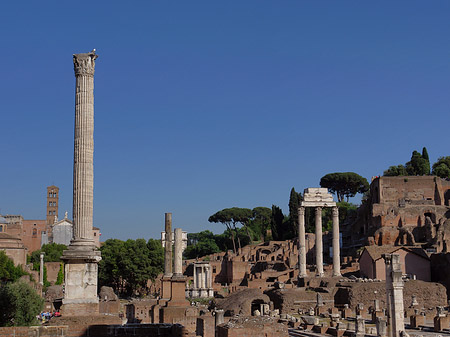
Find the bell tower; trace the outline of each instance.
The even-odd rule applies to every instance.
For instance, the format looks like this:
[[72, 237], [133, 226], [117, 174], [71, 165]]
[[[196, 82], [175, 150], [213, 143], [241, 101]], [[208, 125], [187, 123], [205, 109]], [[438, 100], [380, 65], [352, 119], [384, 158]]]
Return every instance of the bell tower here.
[[46, 220], [47, 218], [46, 224], [48, 225], [52, 225], [55, 221], [55, 216], [57, 219], [58, 215], [58, 206], [59, 192], [59, 188], [56, 186], [52, 185], [47, 187], [47, 207]]

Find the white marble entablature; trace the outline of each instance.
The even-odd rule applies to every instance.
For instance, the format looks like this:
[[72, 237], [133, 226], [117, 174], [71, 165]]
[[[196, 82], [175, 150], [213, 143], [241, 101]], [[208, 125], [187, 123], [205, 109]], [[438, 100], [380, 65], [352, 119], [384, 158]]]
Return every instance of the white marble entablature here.
[[308, 188], [304, 190], [303, 200], [301, 203], [301, 207], [336, 207], [336, 203], [333, 199], [333, 196], [329, 193], [327, 188]]

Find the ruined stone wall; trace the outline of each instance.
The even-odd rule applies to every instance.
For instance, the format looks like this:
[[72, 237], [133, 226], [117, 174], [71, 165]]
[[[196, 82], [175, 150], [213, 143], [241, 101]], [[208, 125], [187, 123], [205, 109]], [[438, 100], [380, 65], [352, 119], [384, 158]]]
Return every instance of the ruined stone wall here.
[[[342, 283], [337, 289], [334, 298], [336, 306], [342, 306], [347, 303], [353, 310], [358, 303], [362, 303], [366, 308], [373, 305], [374, 299], [378, 299], [382, 308], [386, 308], [386, 287], [385, 282], [356, 282], [352, 283]], [[408, 308], [411, 303], [412, 295], [416, 296], [420, 308], [424, 307], [429, 312], [435, 312], [435, 306], [446, 306], [447, 300], [447, 292], [445, 288], [442, 284], [415, 280], [405, 281], [404, 294], [404, 308]]]
[[367, 234], [374, 237], [374, 243], [380, 245], [392, 244], [399, 245], [412, 245], [416, 243], [434, 243], [436, 236], [436, 231], [434, 227], [445, 222], [450, 216], [450, 181], [432, 176], [408, 176], [406, 177], [381, 177], [372, 181], [370, 193], [371, 206]]
[[56, 282], [58, 273], [60, 269], [60, 262], [47, 262], [46, 261], [45, 266], [47, 270], [47, 279], [50, 283], [54, 284]]

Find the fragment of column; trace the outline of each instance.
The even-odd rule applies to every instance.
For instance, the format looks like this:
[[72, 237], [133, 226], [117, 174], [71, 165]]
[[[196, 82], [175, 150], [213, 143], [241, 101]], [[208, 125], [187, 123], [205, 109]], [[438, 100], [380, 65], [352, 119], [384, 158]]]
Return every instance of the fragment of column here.
[[182, 274], [182, 229], [177, 227], [174, 231], [174, 275], [177, 276], [181, 276]]
[[165, 213], [165, 235], [164, 268], [164, 277], [168, 277], [172, 276], [172, 213]]

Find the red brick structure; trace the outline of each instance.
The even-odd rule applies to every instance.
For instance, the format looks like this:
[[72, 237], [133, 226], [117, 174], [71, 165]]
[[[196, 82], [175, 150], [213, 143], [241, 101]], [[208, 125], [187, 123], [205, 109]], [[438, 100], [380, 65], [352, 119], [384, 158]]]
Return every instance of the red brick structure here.
[[362, 252], [359, 261], [361, 277], [366, 277], [372, 279], [386, 280], [385, 269], [385, 264], [381, 254], [390, 254], [394, 253], [399, 255], [403, 274], [415, 275], [416, 279], [429, 282], [431, 278], [430, 259], [424, 250], [418, 247], [394, 246], [366, 246]]
[[31, 253], [41, 248], [41, 242], [42, 234], [47, 234], [48, 228], [46, 220], [23, 220], [23, 234], [22, 238], [23, 242], [29, 253]]
[[368, 221], [361, 224], [360, 232], [364, 235], [373, 236], [373, 242], [378, 245], [414, 245], [418, 243], [430, 243], [434, 245], [438, 252], [446, 249], [450, 244], [450, 235], [446, 234], [445, 228], [450, 224], [448, 217], [450, 209], [450, 181], [433, 176], [401, 176], [399, 177], [378, 177], [373, 180], [370, 187], [370, 213]]

